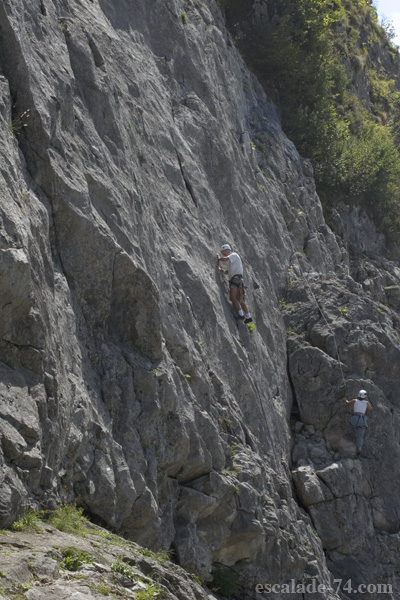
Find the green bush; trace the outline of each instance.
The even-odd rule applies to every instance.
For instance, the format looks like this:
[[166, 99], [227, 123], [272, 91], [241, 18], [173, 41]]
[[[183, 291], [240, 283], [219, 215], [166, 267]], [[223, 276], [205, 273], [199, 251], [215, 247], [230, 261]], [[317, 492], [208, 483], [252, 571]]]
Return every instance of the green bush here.
[[[348, 136], [348, 122], [338, 114], [337, 106], [345, 104], [347, 80], [344, 66], [336, 52], [333, 40], [329, 35], [333, 24], [345, 15], [341, 0], [272, 0], [268, 5], [270, 18], [259, 22], [244, 21], [239, 24], [240, 33], [237, 42], [247, 61], [259, 77], [267, 89], [275, 88], [279, 94], [279, 107], [285, 132], [293, 140], [301, 154], [311, 160], [320, 179], [327, 185], [336, 178], [336, 169], [331, 166], [337, 164], [343, 137]], [[235, 9], [235, 18], [242, 14], [241, 10]], [[226, 0], [228, 6], [232, 9], [232, 1]]]
[[[392, 45], [385, 29], [379, 25], [376, 10], [368, 0], [270, 0], [262, 19], [254, 20], [251, 0], [222, 0], [228, 24], [245, 59], [268, 91], [273, 90], [278, 93], [278, 105], [284, 131], [295, 144], [301, 155], [310, 159], [313, 165], [318, 192], [323, 202], [331, 206], [338, 201], [352, 202], [366, 208], [378, 228], [400, 244], [400, 157], [398, 149], [400, 142], [400, 90], [395, 78], [395, 66], [390, 73], [389, 59], [385, 67], [375, 59], [377, 44], [391, 57]], [[367, 97], [359, 98], [358, 87], [351, 78], [363, 77]]]
[[32, 509], [29, 509], [17, 520], [12, 524], [11, 529], [15, 531], [25, 531], [38, 532], [42, 531], [40, 524], [40, 520], [43, 514]]
[[135, 593], [135, 600], [149, 600], [156, 599], [161, 600], [165, 594], [164, 590], [154, 583], [148, 583], [145, 590], [142, 590]]
[[221, 595], [228, 598], [237, 591], [239, 583], [239, 579], [237, 573], [227, 568], [220, 567], [211, 573], [213, 577], [211, 585], [211, 589]]
[[66, 569], [70, 571], [76, 571], [84, 564], [89, 564], [93, 561], [86, 552], [83, 552], [73, 547], [66, 547], [61, 550], [61, 553], [64, 558], [61, 566]]
[[400, 157], [389, 130], [385, 127], [367, 120], [364, 125], [359, 136], [351, 138], [344, 148], [342, 157], [343, 163], [342, 174], [344, 191], [349, 197], [364, 198], [373, 203], [386, 200], [387, 195], [399, 194], [400, 170]]
[[122, 574], [123, 576], [135, 581], [137, 580], [137, 572], [129, 565], [119, 558], [118, 560], [114, 562], [111, 566], [111, 568], [112, 572]]
[[59, 505], [57, 508], [48, 520], [50, 524], [59, 530], [66, 533], [72, 533], [85, 534], [87, 530], [88, 520], [83, 515], [83, 509], [79, 508], [74, 505]]

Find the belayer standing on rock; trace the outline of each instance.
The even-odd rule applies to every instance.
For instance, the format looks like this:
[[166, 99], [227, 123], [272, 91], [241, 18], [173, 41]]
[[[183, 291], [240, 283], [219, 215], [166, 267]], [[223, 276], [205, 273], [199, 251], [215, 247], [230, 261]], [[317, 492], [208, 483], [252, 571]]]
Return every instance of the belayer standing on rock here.
[[352, 431], [356, 437], [356, 451], [358, 455], [361, 451], [364, 437], [367, 426], [366, 410], [372, 410], [372, 406], [367, 399], [367, 392], [364, 390], [360, 390], [356, 399], [346, 400], [346, 404], [353, 405], [353, 413], [350, 419], [350, 424]]
[[[232, 252], [230, 244], [225, 244], [221, 246], [221, 256], [217, 253], [218, 267], [219, 271], [228, 275], [229, 279], [230, 299], [235, 309], [238, 313], [238, 319], [243, 321], [248, 326], [250, 333], [256, 330], [250, 313], [247, 306], [244, 301], [245, 293], [245, 288], [243, 280], [243, 266], [240, 257], [236, 252]], [[219, 262], [224, 262], [228, 269], [226, 270], [219, 266]]]

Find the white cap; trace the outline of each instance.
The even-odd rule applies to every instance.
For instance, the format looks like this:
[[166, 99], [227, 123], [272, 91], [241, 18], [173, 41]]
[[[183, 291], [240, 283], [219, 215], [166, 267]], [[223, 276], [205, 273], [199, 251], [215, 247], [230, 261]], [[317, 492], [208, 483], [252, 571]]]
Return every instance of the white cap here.
[[221, 246], [221, 250], [231, 250], [231, 246], [228, 244], [224, 244]]

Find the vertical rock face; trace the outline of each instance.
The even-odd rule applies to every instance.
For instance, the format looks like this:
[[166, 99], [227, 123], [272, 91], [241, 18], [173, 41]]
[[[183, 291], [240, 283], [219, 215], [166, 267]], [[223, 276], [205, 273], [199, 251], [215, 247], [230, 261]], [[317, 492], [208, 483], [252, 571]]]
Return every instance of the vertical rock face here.
[[[330, 574], [359, 582], [395, 584], [398, 570], [398, 458], [399, 270], [395, 259], [384, 255], [382, 241], [365, 217], [344, 207], [327, 227], [315, 189], [312, 170], [282, 133], [275, 111], [233, 47], [216, 4], [175, 0], [91, 0], [86, 2], [7, 0], [0, 5], [0, 294], [1, 298], [0, 387], [1, 468], [0, 527], [7, 527], [29, 505], [53, 508], [57, 502], [76, 502], [108, 526], [151, 548], [172, 549], [180, 565], [209, 582], [216, 567], [238, 571], [246, 598], [256, 597], [255, 586], [289, 581], [330, 583]], [[254, 336], [235, 322], [227, 297], [226, 283], [216, 271], [215, 256], [222, 242], [231, 242], [244, 261], [248, 302], [258, 329]], [[367, 457], [355, 458], [353, 441], [347, 430], [348, 413], [343, 402], [344, 386], [348, 395], [367, 388], [374, 406], [366, 444]], [[339, 597], [332, 590], [320, 597]]]

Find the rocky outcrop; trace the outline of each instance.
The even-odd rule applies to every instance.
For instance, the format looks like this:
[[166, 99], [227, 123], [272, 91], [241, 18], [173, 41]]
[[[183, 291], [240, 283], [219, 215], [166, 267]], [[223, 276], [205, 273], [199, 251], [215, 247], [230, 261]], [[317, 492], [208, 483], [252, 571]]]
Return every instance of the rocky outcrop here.
[[35, 522], [35, 527], [22, 527], [22, 531], [3, 531], [0, 535], [2, 554], [0, 561], [3, 593], [10, 597], [23, 597], [29, 600], [63, 600], [71, 597], [80, 600], [90, 600], [119, 597], [125, 599], [162, 597], [166, 600], [212, 600], [217, 597], [210, 589], [201, 586], [197, 578], [171, 562], [164, 553], [154, 553], [115, 535], [98, 526], [67, 527], [68, 531], [60, 531], [47, 523]]
[[[398, 330], [398, 312], [390, 298], [391, 290], [396, 287], [399, 266], [378, 254], [382, 239], [372, 231], [370, 224], [364, 215], [343, 210], [343, 219], [335, 215], [336, 228], [340, 224], [350, 253], [349, 270], [343, 278], [330, 280], [311, 274], [305, 277], [306, 287], [297, 279], [293, 279], [284, 308], [290, 328], [288, 344], [290, 372], [296, 395], [297, 409], [294, 414], [293, 476], [301, 504], [307, 508], [329, 558], [330, 568], [335, 575], [352, 581], [356, 589], [368, 580], [378, 582], [389, 581], [394, 590], [396, 583], [396, 552], [398, 537], [397, 503], [388, 491], [397, 489], [398, 477], [388, 466], [397, 452], [398, 404], [396, 394], [399, 345]], [[360, 457], [354, 456], [354, 439], [349, 429], [349, 411], [344, 403], [345, 398], [355, 397], [360, 387], [367, 388], [373, 408], [369, 421], [365, 446]]]
[[[366, 583], [395, 583], [398, 569], [396, 491], [400, 485], [390, 466], [396, 464], [398, 325], [397, 289], [400, 284], [394, 248], [390, 257], [366, 216], [344, 207], [327, 226], [315, 188], [312, 169], [282, 133], [277, 114], [233, 46], [216, 3], [192, 1], [97, 0], [81, 3], [11, 0], [0, 5], [0, 116], [1, 156], [0, 293], [1, 297], [0, 390], [1, 459], [0, 525], [7, 528], [29, 505], [53, 509], [58, 502], [76, 502], [104, 525], [149, 548], [171, 550], [181, 566], [208, 582], [219, 567], [239, 574], [243, 598], [257, 597], [256, 585], [316, 581], [329, 587], [332, 575], [343, 578], [368, 576]], [[216, 270], [215, 254], [225, 240], [233, 244], [245, 263], [248, 299], [258, 330], [254, 336], [236, 323], [227, 300], [227, 285]], [[375, 404], [366, 446], [368, 457], [355, 458], [353, 441], [348, 434], [344, 394], [354, 394], [362, 384]], [[318, 597], [338, 598], [333, 590]]]

